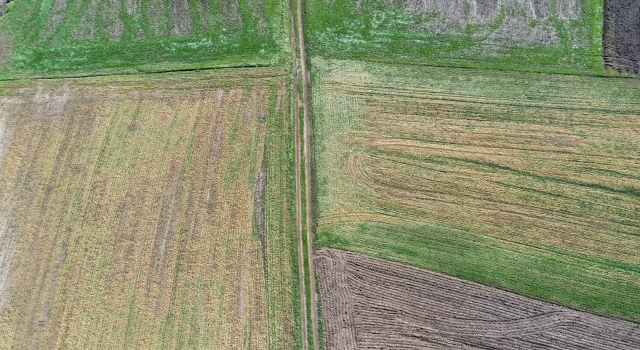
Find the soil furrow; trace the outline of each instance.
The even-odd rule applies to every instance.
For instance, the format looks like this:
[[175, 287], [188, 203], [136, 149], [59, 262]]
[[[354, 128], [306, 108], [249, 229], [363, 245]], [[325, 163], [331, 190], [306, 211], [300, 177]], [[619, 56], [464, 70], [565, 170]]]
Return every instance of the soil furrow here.
[[328, 349], [341, 349], [347, 334], [355, 340], [356, 346], [348, 347], [362, 349], [385, 348], [389, 349], [450, 348], [533, 349], [543, 347], [569, 349], [633, 349], [640, 339], [633, 331], [636, 324], [626, 321], [599, 316], [531, 299], [490, 287], [349, 252], [332, 249], [321, 249], [316, 255], [321, 294], [324, 306], [322, 315]]

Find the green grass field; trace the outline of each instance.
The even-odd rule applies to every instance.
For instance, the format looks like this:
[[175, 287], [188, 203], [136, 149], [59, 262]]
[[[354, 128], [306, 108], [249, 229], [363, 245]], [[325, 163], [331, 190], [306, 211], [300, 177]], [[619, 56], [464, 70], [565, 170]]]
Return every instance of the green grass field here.
[[322, 0], [309, 0], [306, 9], [306, 19], [309, 54], [330, 58], [372, 60], [393, 63], [399, 63], [525, 70], [587, 74], [602, 74], [602, 0], [578, 0], [535, 2], [536, 6], [529, 6], [532, 2], [508, 1], [496, 2], [475, 0], [471, 1], [453, 0], [447, 1], [337, 0], [329, 2]]
[[257, 68], [146, 76], [106, 77], [1, 83], [0, 112], [0, 263], [3, 268], [0, 277], [0, 348], [143, 348], [288, 349], [296, 347], [294, 247], [295, 243], [291, 170], [292, 145], [287, 70], [280, 68]]
[[224, 66], [271, 65], [284, 62], [288, 54], [287, 25], [288, 4], [277, 0], [185, 1], [133, 0], [106, 2], [78, 0], [18, 0], [7, 4], [4, 15], [0, 20], [0, 32], [4, 33], [0, 57], [0, 77], [9, 78], [28, 76], [73, 76], [131, 72], [142, 72], [193, 69]]
[[640, 321], [640, 259], [637, 253], [640, 248], [640, 125], [640, 89], [637, 80], [453, 68], [413, 67], [314, 59], [314, 104], [318, 173], [319, 232], [315, 245], [341, 248], [449, 274], [585, 310]]

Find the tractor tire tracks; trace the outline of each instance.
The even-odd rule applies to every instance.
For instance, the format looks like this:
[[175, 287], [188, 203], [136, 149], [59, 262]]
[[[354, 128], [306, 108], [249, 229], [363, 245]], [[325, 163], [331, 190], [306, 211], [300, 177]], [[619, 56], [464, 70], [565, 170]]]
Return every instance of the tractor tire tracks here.
[[[309, 313], [311, 317], [313, 348], [319, 349], [318, 317], [317, 310], [317, 297], [313, 251], [313, 244], [312, 193], [312, 187], [311, 180], [312, 176], [311, 163], [312, 152], [311, 148], [312, 136], [312, 131], [310, 115], [309, 91], [310, 77], [307, 67], [306, 49], [304, 40], [303, 17], [302, 13], [303, 5], [301, 0], [294, 1], [290, 0], [290, 14], [291, 40], [293, 59], [293, 69], [295, 108], [296, 194], [296, 208], [300, 289], [301, 319], [303, 349], [307, 350], [309, 342], [307, 319]], [[305, 268], [305, 251], [303, 241], [303, 219], [302, 214], [303, 208], [302, 203], [301, 146], [304, 153], [305, 197], [305, 204], [304, 208], [306, 228], [306, 250], [308, 266], [308, 271]], [[310, 298], [310, 311], [307, 310], [306, 289], [307, 271], [309, 280]], [[302, 108], [303, 130], [301, 130], [300, 120], [300, 106]], [[302, 99], [299, 93], [302, 86]], [[303, 135], [302, 143], [300, 137], [301, 131]]]

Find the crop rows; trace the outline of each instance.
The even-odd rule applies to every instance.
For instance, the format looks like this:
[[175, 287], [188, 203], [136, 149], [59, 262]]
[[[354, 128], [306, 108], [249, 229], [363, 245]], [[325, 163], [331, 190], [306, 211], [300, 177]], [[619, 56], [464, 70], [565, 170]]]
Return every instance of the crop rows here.
[[0, 122], [6, 147], [0, 169], [0, 203], [1, 263], [8, 276], [0, 276], [1, 306], [0, 347], [79, 348], [138, 347], [149, 348], [289, 348], [293, 346], [293, 279], [290, 252], [287, 182], [288, 156], [286, 79], [279, 70], [261, 69], [246, 71], [173, 75], [138, 80], [134, 77], [76, 81], [51, 81], [34, 87], [4, 86], [14, 94], [0, 100]]
[[437, 1], [399, 0], [336, 0], [329, 3], [322, 0], [308, 0], [307, 21], [310, 54], [321, 57], [402, 63], [510, 69], [529, 69], [546, 71], [602, 74], [602, 0], [571, 0], [555, 1], [533, 0], [459, 0]]
[[409, 349], [442, 348], [471, 349], [479, 348], [508, 349], [560, 348], [565, 349], [597, 348], [602, 349], [633, 349], [640, 340], [640, 329], [637, 324], [586, 313], [523, 297], [497, 289], [448, 277], [431, 272], [416, 269], [354, 253], [333, 249], [322, 249], [316, 253], [316, 264], [320, 282], [320, 291], [324, 305], [322, 317], [328, 349]]
[[314, 110], [318, 121], [319, 233], [318, 244], [411, 264], [580, 308], [638, 320], [638, 260], [640, 216], [638, 161], [640, 150], [635, 89], [626, 80], [614, 81], [607, 88], [618, 93], [610, 97], [606, 91], [587, 92], [588, 78], [560, 78], [548, 75], [530, 75], [527, 86], [516, 80], [514, 74], [429, 68], [406, 68], [317, 60], [317, 80], [325, 82], [315, 89]]
[[3, 76], [52, 76], [87, 75], [111, 73], [161, 71], [177, 69], [210, 67], [214, 66], [270, 64], [279, 56], [285, 42], [284, 3], [272, 0], [187, 1], [117, 0], [100, 2], [79, 0], [23, 0], [8, 3], [1, 12], [0, 29], [4, 33], [12, 33], [0, 39], [0, 69]]

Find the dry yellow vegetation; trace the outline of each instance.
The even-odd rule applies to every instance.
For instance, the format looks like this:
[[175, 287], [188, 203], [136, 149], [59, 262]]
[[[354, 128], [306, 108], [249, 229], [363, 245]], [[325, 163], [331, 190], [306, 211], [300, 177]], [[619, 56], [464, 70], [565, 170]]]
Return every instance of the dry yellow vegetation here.
[[288, 75], [280, 68], [221, 70], [213, 73], [167, 74], [153, 78], [117, 77], [2, 84], [0, 103], [0, 194], [0, 263], [7, 274], [0, 276], [1, 309], [0, 338], [1, 348], [174, 348], [257, 349], [294, 347], [293, 286], [294, 282], [289, 233], [293, 231], [288, 189], [289, 106]]

